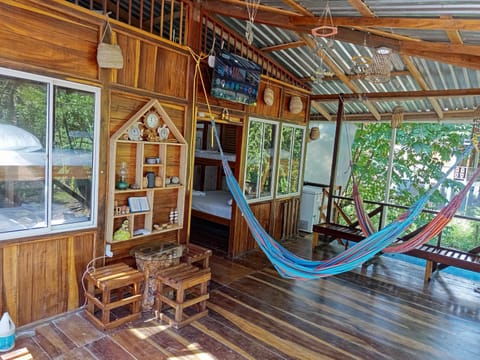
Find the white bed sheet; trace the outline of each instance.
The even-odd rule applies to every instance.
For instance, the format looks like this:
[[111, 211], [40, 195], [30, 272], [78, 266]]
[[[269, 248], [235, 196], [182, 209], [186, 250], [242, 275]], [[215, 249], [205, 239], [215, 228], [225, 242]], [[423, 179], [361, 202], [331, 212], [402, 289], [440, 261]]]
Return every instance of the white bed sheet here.
[[231, 219], [231, 211], [232, 207], [229, 203], [231, 204], [232, 198], [231, 194], [228, 192], [219, 190], [221, 191], [194, 192], [192, 198], [192, 209], [227, 219]]

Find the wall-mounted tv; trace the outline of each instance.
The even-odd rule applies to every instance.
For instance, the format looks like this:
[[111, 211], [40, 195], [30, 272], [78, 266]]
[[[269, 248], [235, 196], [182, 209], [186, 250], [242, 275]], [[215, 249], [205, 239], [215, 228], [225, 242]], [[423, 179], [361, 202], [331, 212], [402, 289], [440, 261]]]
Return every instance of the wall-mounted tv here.
[[250, 105], [256, 105], [262, 67], [250, 60], [222, 50], [215, 58], [215, 62], [211, 90], [211, 96], [218, 98]]

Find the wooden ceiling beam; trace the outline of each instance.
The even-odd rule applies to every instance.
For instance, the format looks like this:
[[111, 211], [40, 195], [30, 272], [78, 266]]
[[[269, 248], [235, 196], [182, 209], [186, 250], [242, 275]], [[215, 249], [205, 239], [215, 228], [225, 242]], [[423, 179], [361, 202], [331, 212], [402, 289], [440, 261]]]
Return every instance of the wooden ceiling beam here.
[[306, 45], [304, 41], [300, 39], [300, 41], [291, 42], [283, 44], [276, 45], [259, 49], [260, 51], [264, 52], [268, 52], [279, 51], [292, 48], [296, 48], [301, 47]]
[[324, 117], [327, 121], [331, 121], [334, 120], [332, 116], [325, 107], [321, 104], [315, 101], [311, 101], [311, 105], [313, 109], [314, 109]]
[[[357, 27], [355, 26], [378, 28], [394, 28], [422, 30], [451, 30], [480, 31], [480, 22], [476, 19], [440, 18], [410, 18], [388, 17], [369, 17], [363, 16], [361, 17], [332, 17], [335, 26], [344, 27]], [[293, 16], [290, 20], [290, 24], [309, 28], [321, 25], [323, 20], [321, 17]]]
[[[372, 26], [366, 20], [372, 21], [386, 18], [356, 17], [351, 18], [341, 18], [350, 28], [342, 27], [338, 28], [338, 32], [335, 36], [336, 40], [347, 42], [362, 46], [373, 48], [381, 46], [386, 46], [399, 53], [410, 56], [417, 56], [458, 66], [480, 70], [480, 57], [472, 54], [480, 53], [478, 45], [453, 44], [449, 43], [437, 43], [422, 41], [411, 41], [394, 39], [387, 37], [388, 33], [381, 36], [368, 32], [354, 30], [353, 27], [364, 26]], [[261, 5], [254, 22], [271, 26], [278, 27], [302, 33], [310, 33], [312, 27], [319, 18], [315, 17], [300, 16], [295, 13], [276, 8]], [[202, 4], [205, 11], [242, 19], [248, 19], [245, 2], [237, 0], [205, 0]], [[454, 21], [463, 21], [459, 19], [429, 19], [431, 23], [448, 24]], [[480, 28], [480, 21], [475, 20], [476, 27]], [[386, 21], [382, 26], [390, 28]], [[434, 27], [443, 30], [440, 24]], [[415, 23], [417, 19], [406, 19]], [[418, 19], [420, 25], [423, 19]], [[337, 21], [333, 17], [335, 26]]]
[[[354, 84], [350, 80], [346, 74], [344, 74], [343, 70], [338, 67], [323, 51], [317, 49], [317, 55], [321, 57], [323, 61], [335, 74], [352, 92], [359, 93], [360, 89]], [[369, 100], [365, 101], [365, 105], [369, 110], [375, 118], [380, 119], [380, 114], [374, 105]], [[316, 47], [314, 40], [304, 34], [299, 34], [305, 42], [311, 49], [315, 49]]]
[[377, 100], [402, 99], [406, 100], [418, 98], [435, 97], [480, 96], [480, 88], [472, 88], [468, 89], [460, 89], [438, 90], [405, 91], [395, 92], [382, 92], [360, 93], [338, 94], [315, 95], [311, 95], [311, 100], [324, 101], [337, 101], [340, 96], [345, 100], [361, 101], [368, 100]]
[[[474, 120], [473, 110], [452, 110], [445, 113], [444, 119], [440, 120], [437, 116], [435, 112], [414, 112], [412, 113], [408, 112], [404, 113], [403, 123], [409, 122], [413, 122], [417, 123], [422, 122], [436, 123], [443, 122], [459, 122], [463, 123]], [[386, 122], [390, 123], [392, 117], [392, 113], [381, 113], [381, 120], [376, 120], [371, 114], [367, 113], [363, 114], [344, 114], [342, 121], [353, 122]], [[310, 121], [323, 121], [324, 118], [323, 114], [311, 114]]]
[[284, 3], [295, 10], [298, 13], [305, 16], [314, 16], [310, 11], [298, 3], [297, 1], [293, 0], [282, 0], [283, 4]]
[[[422, 75], [413, 62], [408, 56], [402, 56], [402, 60], [413, 77], [420, 87], [424, 90], [429, 90], [428, 84], [427, 84]], [[442, 119], [444, 115], [441, 107], [436, 98], [432, 97], [427, 97], [431, 105], [439, 118]]]
[[348, 0], [348, 1], [352, 7], [356, 9], [362, 16], [369, 17], [374, 17], [375, 15], [365, 3], [363, 0]]

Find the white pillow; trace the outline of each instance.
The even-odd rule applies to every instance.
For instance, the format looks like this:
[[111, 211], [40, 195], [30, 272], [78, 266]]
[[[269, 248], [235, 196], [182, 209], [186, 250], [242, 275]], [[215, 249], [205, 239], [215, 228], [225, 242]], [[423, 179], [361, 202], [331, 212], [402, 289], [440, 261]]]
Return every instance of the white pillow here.
[[0, 124], [0, 150], [18, 151], [22, 151], [29, 152], [36, 151], [42, 149], [42, 145], [39, 140], [36, 136], [26, 131], [21, 128], [11, 125], [7, 124]]

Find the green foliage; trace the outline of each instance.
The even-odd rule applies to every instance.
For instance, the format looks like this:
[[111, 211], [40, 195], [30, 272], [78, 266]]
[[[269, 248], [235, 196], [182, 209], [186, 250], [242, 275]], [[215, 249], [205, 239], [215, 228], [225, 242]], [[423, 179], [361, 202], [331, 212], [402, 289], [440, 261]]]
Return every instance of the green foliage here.
[[[389, 197], [389, 203], [408, 207], [432, 185], [442, 178], [445, 165], [463, 151], [463, 144], [465, 139], [470, 139], [471, 133], [471, 124], [404, 123], [401, 128], [397, 130], [392, 177], [392, 187]], [[357, 130], [352, 149], [353, 170], [363, 199], [383, 203], [386, 186], [390, 145], [392, 130], [389, 123], [369, 123], [363, 125]], [[472, 225], [464, 222], [455, 221], [444, 230], [442, 245], [466, 250], [471, 249], [476, 242], [477, 234]], [[444, 191], [437, 191], [431, 198], [427, 208], [437, 210], [445, 206], [447, 200]], [[442, 189], [450, 188], [454, 194], [464, 185], [457, 181], [446, 179]], [[391, 222], [404, 210], [389, 208], [387, 223]], [[431, 215], [423, 214], [418, 219], [411, 230], [424, 224], [431, 219]], [[352, 206], [345, 211], [349, 214], [355, 214]], [[367, 211], [371, 210], [376, 206], [366, 205]], [[346, 194], [351, 194], [351, 184], [347, 189]], [[469, 216], [474, 211], [470, 207]]]

